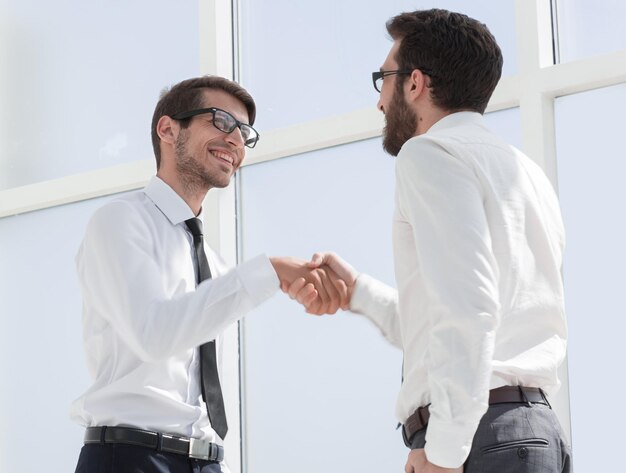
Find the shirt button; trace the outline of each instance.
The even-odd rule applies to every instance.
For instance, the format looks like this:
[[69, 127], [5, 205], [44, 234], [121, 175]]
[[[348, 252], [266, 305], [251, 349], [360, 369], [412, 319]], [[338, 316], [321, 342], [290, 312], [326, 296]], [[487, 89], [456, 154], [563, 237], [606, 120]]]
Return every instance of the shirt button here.
[[518, 456], [523, 459], [527, 457], [528, 455], [528, 450], [526, 447], [522, 447], [518, 449]]

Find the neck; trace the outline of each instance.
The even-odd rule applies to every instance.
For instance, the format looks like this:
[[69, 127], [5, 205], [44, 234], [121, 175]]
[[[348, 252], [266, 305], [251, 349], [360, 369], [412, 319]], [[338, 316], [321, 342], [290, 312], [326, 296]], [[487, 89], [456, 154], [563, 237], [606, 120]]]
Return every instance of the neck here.
[[421, 113], [418, 113], [417, 120], [417, 127], [416, 134], [419, 135], [426, 133], [433, 125], [446, 116], [450, 115], [453, 111], [448, 111], [433, 107]]
[[209, 189], [200, 186], [199, 184], [189, 181], [182, 180], [179, 176], [168, 173], [161, 169], [157, 172], [157, 176], [172, 188], [187, 204], [196, 216], [200, 213], [203, 202]]

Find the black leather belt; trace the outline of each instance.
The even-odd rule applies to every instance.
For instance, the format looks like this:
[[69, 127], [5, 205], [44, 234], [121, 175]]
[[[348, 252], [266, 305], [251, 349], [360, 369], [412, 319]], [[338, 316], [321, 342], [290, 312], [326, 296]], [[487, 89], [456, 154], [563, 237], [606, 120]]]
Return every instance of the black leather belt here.
[[[489, 395], [489, 405], [509, 403], [532, 403], [543, 404], [551, 407], [543, 391], [539, 388], [516, 386], [505, 386], [490, 390]], [[426, 427], [430, 418], [429, 405], [418, 408], [407, 420], [403, 426], [403, 437], [406, 445], [410, 446], [412, 438], [416, 433]]]
[[218, 462], [222, 461], [224, 457], [224, 451], [223, 447], [205, 440], [176, 436], [157, 432], [125, 427], [112, 427], [103, 426], [99, 427], [88, 427], [85, 433], [84, 444], [102, 444], [117, 443], [147, 447], [160, 451], [184, 455], [192, 458]]

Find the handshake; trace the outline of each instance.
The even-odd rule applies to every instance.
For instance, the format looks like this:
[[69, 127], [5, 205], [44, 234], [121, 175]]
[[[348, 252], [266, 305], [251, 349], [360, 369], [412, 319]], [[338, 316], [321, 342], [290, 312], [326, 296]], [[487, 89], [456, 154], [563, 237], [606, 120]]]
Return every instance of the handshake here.
[[307, 313], [316, 315], [333, 314], [340, 308], [344, 310], [348, 309], [352, 293], [358, 274], [354, 268], [334, 253], [328, 252], [326, 253], [315, 253], [310, 262], [290, 257], [271, 257], [270, 260], [279, 278], [282, 290], [305, 307]]

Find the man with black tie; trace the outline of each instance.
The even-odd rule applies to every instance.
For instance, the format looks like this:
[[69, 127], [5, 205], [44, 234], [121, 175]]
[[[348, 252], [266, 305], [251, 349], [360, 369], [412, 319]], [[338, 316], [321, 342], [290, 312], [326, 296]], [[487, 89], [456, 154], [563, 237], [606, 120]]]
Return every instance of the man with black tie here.
[[318, 299], [325, 310], [334, 311], [346, 300], [346, 288], [330, 270], [305, 268], [304, 262], [293, 258], [270, 258], [260, 255], [230, 270], [203, 239], [202, 203], [209, 189], [226, 187], [244, 159], [245, 147], [255, 147], [259, 136], [253, 126], [256, 111], [253, 99], [240, 85], [220, 77], [207, 76], [184, 81], [163, 92], [152, 118], [152, 139], [158, 170], [145, 189], [116, 198], [97, 211], [89, 223], [76, 260], [83, 298], [84, 343], [88, 367], [95, 382], [72, 406], [71, 417], [86, 427], [85, 442], [78, 461], [76, 473], [113, 472], [208, 473], [227, 471], [222, 443], [228, 429], [219, 377], [220, 357], [220, 335], [226, 327], [274, 294], [281, 284], [291, 284], [297, 277], [307, 285], [303, 292], [309, 300]]

